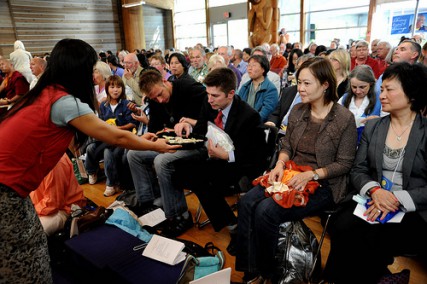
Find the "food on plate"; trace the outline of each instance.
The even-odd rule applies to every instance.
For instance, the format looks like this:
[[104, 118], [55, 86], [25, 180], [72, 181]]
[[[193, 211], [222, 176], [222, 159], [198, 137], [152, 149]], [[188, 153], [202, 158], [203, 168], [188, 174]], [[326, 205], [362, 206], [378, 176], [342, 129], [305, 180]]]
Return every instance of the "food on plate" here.
[[188, 144], [193, 143], [204, 142], [204, 140], [202, 139], [191, 138], [187, 138], [175, 136], [168, 136], [166, 135], [162, 137], [165, 138], [169, 144]]

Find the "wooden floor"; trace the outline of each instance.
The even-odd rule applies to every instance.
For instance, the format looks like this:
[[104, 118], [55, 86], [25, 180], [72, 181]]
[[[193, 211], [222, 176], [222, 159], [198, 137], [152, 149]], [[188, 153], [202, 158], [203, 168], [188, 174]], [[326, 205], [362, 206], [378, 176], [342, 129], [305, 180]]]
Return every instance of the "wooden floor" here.
[[[181, 236], [180, 237], [184, 239], [191, 240], [199, 244], [203, 245], [208, 242], [211, 241], [223, 251], [226, 259], [225, 263], [225, 267], [232, 267], [232, 273], [231, 280], [234, 282], [242, 282], [242, 278], [243, 274], [234, 270], [235, 262], [235, 258], [231, 256], [227, 253], [226, 248], [229, 242], [229, 235], [226, 228], [219, 232], [215, 232], [210, 224], [201, 229], [194, 227]], [[410, 284], [418, 284], [427, 283], [427, 263], [404, 257], [397, 257], [393, 265], [388, 268], [394, 273], [407, 268], [411, 270], [410, 279]], [[94, 202], [98, 205], [107, 207], [114, 201], [118, 194], [111, 197], [104, 197], [103, 193], [105, 189], [105, 182], [98, 182], [97, 184], [93, 185], [86, 184], [82, 185], [86, 197]], [[313, 217], [304, 219], [305, 222], [319, 239], [322, 231], [319, 217]], [[189, 209], [194, 217], [199, 203], [195, 194], [189, 194], [187, 197], [187, 202]], [[322, 247], [322, 267], [324, 267], [330, 247], [330, 242], [328, 236], [326, 236], [324, 244]], [[230, 204], [235, 203], [235, 198], [231, 197], [227, 199]], [[202, 215], [203, 219], [206, 216]]]

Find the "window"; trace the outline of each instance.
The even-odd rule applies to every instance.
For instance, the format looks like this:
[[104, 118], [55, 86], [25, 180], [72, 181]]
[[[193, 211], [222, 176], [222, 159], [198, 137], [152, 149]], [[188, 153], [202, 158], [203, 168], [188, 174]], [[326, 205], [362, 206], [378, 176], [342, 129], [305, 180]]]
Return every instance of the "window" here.
[[329, 46], [330, 41], [336, 38], [340, 39], [340, 44], [347, 44], [350, 39], [365, 39], [367, 26], [368, 12], [368, 7], [359, 7], [361, 8], [356, 8], [333, 10], [318, 12], [312, 12], [307, 14], [307, 23], [309, 23], [308, 27], [305, 32], [305, 36], [306, 42], [314, 41], [318, 44]]
[[[372, 35], [371, 39], [378, 38], [389, 42], [393, 46], [397, 46], [402, 36], [407, 37], [412, 37], [412, 33], [410, 28], [413, 24], [414, 17], [417, 1], [412, 0], [410, 1], [401, 1], [390, 3], [382, 3], [383, 1], [378, 1], [382, 4], [377, 5], [376, 14], [373, 20], [372, 31]], [[418, 14], [427, 15], [427, 1], [423, 0], [419, 1]], [[413, 33], [415, 35], [419, 34], [424, 38], [423, 43], [427, 37], [427, 31], [417, 30]], [[425, 20], [423, 25], [427, 25], [427, 20]]]
[[183, 0], [175, 0], [175, 12], [174, 17], [175, 21], [176, 43], [176, 48], [179, 50], [183, 50], [187, 47], [192, 47], [198, 43], [207, 44], [206, 24], [205, 1]]
[[319, 1], [313, 0], [308, 0], [305, 2], [306, 12], [306, 25], [304, 33], [304, 38], [307, 46], [309, 42], [314, 41], [318, 44], [324, 45], [328, 47], [330, 42], [336, 38], [340, 39], [340, 44], [347, 44], [350, 39], [362, 39], [366, 38], [366, 34], [369, 6], [369, 0], [348, 0], [344, 1], [328, 0]]
[[287, 0], [288, 1], [280, 1], [280, 6], [279, 6], [281, 17], [280, 15], [279, 30], [284, 27], [289, 35], [289, 39], [291, 43], [300, 41], [300, 10], [301, 12], [300, 5], [301, 5], [300, 0], [295, 1], [291, 1]]
[[246, 0], [209, 0], [209, 7], [216, 7], [229, 5], [242, 3], [246, 3], [248, 1]]

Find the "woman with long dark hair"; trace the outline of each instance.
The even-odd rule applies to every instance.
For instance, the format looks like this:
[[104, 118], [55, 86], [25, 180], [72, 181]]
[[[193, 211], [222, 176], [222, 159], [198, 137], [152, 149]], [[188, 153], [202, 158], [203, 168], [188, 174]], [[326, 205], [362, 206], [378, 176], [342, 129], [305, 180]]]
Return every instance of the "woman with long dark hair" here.
[[47, 242], [45, 234], [28, 194], [37, 188], [41, 181], [58, 162], [74, 138], [77, 145], [82, 145], [89, 135], [112, 145], [141, 150], [150, 149], [163, 152], [173, 152], [175, 148], [168, 145], [162, 139], [155, 142], [149, 141], [155, 135], [148, 135], [144, 138], [140, 138], [128, 131], [121, 130], [102, 121], [94, 114], [95, 104], [92, 76], [93, 68], [97, 60], [97, 54], [91, 46], [82, 40], [72, 39], [63, 39], [57, 43], [53, 49], [46, 69], [35, 87], [19, 99], [10, 110], [0, 117], [0, 189], [0, 209], [2, 213], [0, 220], [0, 280], [9, 283], [52, 283]]
[[292, 50], [289, 55], [288, 62], [288, 66], [286, 72], [285, 71], [286, 78], [284, 78], [285, 82], [287, 86], [294, 85], [296, 84], [296, 80], [295, 82], [293, 82], [295, 78], [296, 66], [298, 58], [302, 56], [303, 54], [303, 52], [299, 49], [292, 49]]

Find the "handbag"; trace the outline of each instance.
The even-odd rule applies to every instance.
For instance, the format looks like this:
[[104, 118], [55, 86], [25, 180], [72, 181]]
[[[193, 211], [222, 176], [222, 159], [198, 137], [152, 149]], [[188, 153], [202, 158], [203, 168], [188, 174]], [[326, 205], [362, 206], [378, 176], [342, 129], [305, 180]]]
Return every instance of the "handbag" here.
[[313, 267], [316, 254], [319, 244], [314, 234], [302, 220], [295, 221], [282, 223], [279, 227], [279, 238], [277, 250], [275, 257], [278, 265], [276, 270], [278, 279], [277, 283], [281, 284], [316, 283], [321, 279], [321, 267], [320, 254], [315, 267]]
[[[193, 251], [200, 255], [206, 255], [197, 257], [189, 253], [188, 254], [179, 278], [176, 284], [188, 284], [189, 282], [200, 278], [218, 271], [222, 269], [224, 265], [224, 256], [221, 250], [215, 246], [214, 246], [212, 242], [208, 242], [204, 247], [202, 247], [190, 241], [185, 241], [185, 246], [184, 251], [189, 252]], [[199, 249], [203, 248], [203, 250]]]
[[77, 223], [78, 228], [80, 233], [84, 232], [92, 228], [96, 227], [105, 223], [105, 222], [113, 212], [113, 210], [109, 209], [107, 209], [102, 206], [98, 206], [94, 211], [90, 211], [78, 218]]

